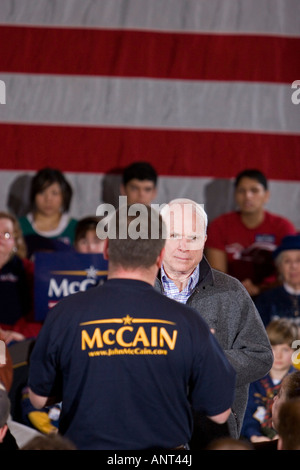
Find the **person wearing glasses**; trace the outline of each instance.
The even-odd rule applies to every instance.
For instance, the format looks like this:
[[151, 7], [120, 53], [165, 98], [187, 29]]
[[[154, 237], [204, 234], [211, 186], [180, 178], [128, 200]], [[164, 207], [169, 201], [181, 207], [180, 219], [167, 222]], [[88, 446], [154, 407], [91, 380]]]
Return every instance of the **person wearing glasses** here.
[[5, 212], [0, 212], [0, 296], [1, 300], [0, 319], [0, 331], [2, 339], [8, 344], [12, 341], [19, 341], [27, 338], [36, 336], [40, 328], [40, 324], [33, 321], [33, 281], [34, 267], [32, 262], [26, 258], [26, 247], [18, 221], [13, 215]]

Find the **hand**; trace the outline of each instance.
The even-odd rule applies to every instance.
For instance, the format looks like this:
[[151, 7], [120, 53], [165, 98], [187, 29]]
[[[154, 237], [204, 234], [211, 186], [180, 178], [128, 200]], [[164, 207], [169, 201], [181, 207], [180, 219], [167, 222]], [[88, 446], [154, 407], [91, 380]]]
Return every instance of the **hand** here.
[[250, 441], [253, 442], [259, 442], [270, 441], [271, 439], [266, 436], [258, 436], [254, 435], [250, 437]]
[[26, 339], [26, 337], [20, 333], [10, 330], [5, 330], [1, 329], [0, 332], [2, 337], [6, 344], [7, 346], [10, 342], [15, 341], [22, 341]]

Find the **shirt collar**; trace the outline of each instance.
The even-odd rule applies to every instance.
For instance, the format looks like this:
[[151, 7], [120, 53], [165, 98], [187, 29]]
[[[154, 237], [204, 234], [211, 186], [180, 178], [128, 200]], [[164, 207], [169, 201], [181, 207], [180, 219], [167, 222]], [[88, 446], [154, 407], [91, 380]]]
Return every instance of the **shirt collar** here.
[[[194, 288], [197, 284], [199, 280], [200, 268], [198, 264], [190, 276], [189, 280], [187, 285], [183, 291], [187, 291], [190, 293]], [[175, 284], [167, 275], [164, 269], [163, 264], [161, 267], [161, 280], [165, 291], [166, 288], [170, 283]]]
[[296, 295], [300, 295], [300, 290], [297, 289], [297, 290], [288, 285], [288, 284], [285, 283], [283, 284], [285, 289], [289, 294]]

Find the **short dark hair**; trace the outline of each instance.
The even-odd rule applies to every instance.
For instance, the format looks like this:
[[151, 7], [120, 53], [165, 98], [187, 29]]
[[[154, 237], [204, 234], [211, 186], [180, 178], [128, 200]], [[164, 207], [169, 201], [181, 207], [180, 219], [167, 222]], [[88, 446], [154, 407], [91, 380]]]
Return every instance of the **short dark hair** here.
[[266, 177], [260, 170], [254, 169], [246, 169], [241, 172], [236, 176], [234, 184], [235, 188], [237, 187], [242, 178], [248, 178], [253, 179], [257, 181], [264, 186], [265, 190], [269, 189], [268, 188], [268, 182]]
[[95, 234], [98, 222], [102, 219], [102, 217], [92, 216], [88, 216], [79, 220], [77, 223], [75, 231], [75, 243], [86, 236], [87, 231], [91, 230], [95, 230]]
[[[139, 237], [134, 239], [129, 236], [130, 225], [140, 214], [134, 216], [128, 215], [128, 210], [130, 206], [127, 206], [127, 216], [125, 221], [126, 227], [122, 227], [122, 232], [126, 231], [125, 238], [120, 238], [120, 210], [116, 210], [116, 236], [110, 236], [108, 233], [109, 243], [109, 262], [116, 266], [121, 266], [126, 269], [131, 268], [149, 268], [154, 265], [165, 244], [165, 239], [163, 235], [165, 232], [164, 223], [160, 214], [149, 206], [143, 205], [147, 210], [147, 226], [142, 228]], [[153, 232], [153, 227], [157, 237], [152, 238]]]
[[141, 161], [139, 162], [135, 162], [131, 164], [124, 169], [122, 177], [122, 181], [124, 186], [132, 179], [137, 179], [142, 181], [147, 180], [152, 181], [156, 186], [157, 182], [157, 172], [150, 163]]
[[67, 212], [69, 209], [73, 193], [71, 185], [68, 182], [61, 171], [57, 169], [47, 167], [38, 171], [33, 178], [31, 183], [30, 196], [30, 201], [32, 209], [35, 207], [35, 199], [37, 194], [42, 192], [54, 183], [58, 183], [60, 187], [62, 192], [63, 202], [63, 212]]

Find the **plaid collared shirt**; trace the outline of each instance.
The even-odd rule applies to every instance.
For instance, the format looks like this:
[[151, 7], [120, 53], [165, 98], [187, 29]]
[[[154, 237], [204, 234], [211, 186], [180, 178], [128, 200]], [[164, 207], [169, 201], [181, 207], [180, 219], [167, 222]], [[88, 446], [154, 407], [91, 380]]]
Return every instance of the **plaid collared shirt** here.
[[187, 285], [184, 290], [180, 291], [175, 284], [167, 275], [164, 270], [163, 265], [161, 268], [161, 278], [163, 289], [163, 294], [170, 298], [171, 298], [182, 303], [186, 303], [192, 292], [194, 288], [197, 284], [199, 280], [199, 266], [198, 264], [190, 277], [189, 281]]

